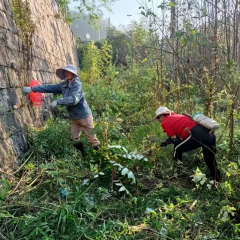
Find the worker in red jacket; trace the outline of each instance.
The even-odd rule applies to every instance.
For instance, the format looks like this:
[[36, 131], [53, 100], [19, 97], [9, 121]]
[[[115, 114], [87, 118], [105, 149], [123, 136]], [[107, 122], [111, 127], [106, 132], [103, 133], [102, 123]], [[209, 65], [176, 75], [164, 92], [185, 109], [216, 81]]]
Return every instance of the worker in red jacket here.
[[220, 181], [220, 175], [215, 158], [216, 150], [216, 137], [214, 132], [200, 125], [186, 116], [182, 115], [176, 114], [165, 107], [159, 107], [156, 111], [156, 115], [152, 120], [160, 122], [163, 129], [165, 133], [169, 136], [166, 140], [161, 143], [160, 147], [165, 147], [169, 144], [174, 144], [174, 160], [178, 160], [182, 161], [182, 153], [201, 147], [202, 147], [205, 161], [213, 178], [217, 181]]

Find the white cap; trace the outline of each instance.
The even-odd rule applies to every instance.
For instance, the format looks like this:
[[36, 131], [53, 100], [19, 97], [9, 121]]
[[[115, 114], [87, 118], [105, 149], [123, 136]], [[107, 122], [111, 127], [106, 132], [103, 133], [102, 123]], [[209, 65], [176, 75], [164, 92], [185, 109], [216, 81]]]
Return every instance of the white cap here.
[[159, 107], [156, 111], [156, 116], [151, 120], [155, 122], [158, 121], [157, 118], [159, 115], [166, 114], [171, 114], [172, 111], [165, 107]]

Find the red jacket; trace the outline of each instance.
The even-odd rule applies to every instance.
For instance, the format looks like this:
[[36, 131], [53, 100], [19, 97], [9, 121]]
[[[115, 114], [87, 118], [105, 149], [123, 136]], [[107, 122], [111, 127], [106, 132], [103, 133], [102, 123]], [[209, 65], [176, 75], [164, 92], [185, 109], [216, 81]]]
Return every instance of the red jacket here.
[[186, 116], [177, 114], [171, 114], [171, 116], [169, 115], [166, 116], [162, 122], [161, 125], [164, 131], [168, 136], [172, 136], [176, 135], [184, 139], [188, 136], [189, 132], [193, 127], [197, 125], [197, 123]]

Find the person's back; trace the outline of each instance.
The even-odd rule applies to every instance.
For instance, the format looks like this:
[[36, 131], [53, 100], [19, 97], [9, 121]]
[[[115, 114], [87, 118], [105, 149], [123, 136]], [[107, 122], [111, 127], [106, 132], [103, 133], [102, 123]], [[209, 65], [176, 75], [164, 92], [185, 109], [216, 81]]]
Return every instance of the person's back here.
[[193, 127], [197, 125], [197, 123], [189, 118], [189, 117], [182, 115], [171, 113], [173, 114], [168, 114], [164, 119], [161, 124], [162, 127], [168, 136], [171, 136], [176, 135], [184, 139], [188, 136], [189, 132], [192, 128]]

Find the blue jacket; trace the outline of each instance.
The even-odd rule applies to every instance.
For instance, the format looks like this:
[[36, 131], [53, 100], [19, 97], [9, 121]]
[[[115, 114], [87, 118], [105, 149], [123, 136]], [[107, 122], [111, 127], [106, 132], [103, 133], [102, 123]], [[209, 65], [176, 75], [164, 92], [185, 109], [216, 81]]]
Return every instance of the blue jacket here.
[[82, 119], [86, 118], [92, 114], [92, 113], [85, 99], [83, 90], [82, 85], [78, 77], [75, 77], [70, 83], [68, 86], [67, 80], [62, 81], [58, 84], [53, 84], [41, 85], [33, 87], [32, 86], [32, 91], [34, 92], [49, 93], [58, 93], [63, 95], [63, 98], [57, 100], [58, 105], [62, 105], [66, 106], [69, 113], [70, 120], [71, 119]]

